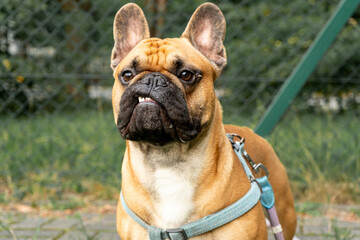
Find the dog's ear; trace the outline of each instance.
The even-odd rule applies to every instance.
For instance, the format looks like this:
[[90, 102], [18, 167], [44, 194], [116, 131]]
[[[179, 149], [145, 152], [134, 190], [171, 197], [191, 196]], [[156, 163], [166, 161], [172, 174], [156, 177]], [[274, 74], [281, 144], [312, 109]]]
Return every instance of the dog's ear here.
[[226, 27], [226, 22], [222, 12], [215, 4], [209, 3], [205, 3], [198, 7], [192, 16], [182, 36], [183, 37], [188, 39], [193, 46], [209, 59], [212, 64], [220, 71], [226, 64], [226, 52], [223, 43], [225, 37]]
[[125, 56], [142, 40], [150, 37], [149, 27], [146, 19], [143, 12], [139, 6], [133, 3], [130, 3], [123, 6], [117, 13], [114, 20], [113, 31], [114, 39], [115, 43], [112, 51], [111, 58], [111, 68], [114, 70], [116, 67]]

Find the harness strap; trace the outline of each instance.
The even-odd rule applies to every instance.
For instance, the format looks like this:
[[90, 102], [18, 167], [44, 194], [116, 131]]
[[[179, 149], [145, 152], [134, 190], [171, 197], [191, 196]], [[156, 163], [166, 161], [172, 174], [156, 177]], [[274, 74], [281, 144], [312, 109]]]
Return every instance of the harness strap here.
[[[150, 240], [162, 240], [166, 239], [175, 240], [186, 240], [189, 238], [211, 231], [232, 221], [240, 217], [253, 208], [261, 197], [261, 202], [265, 209], [267, 210], [276, 240], [283, 240], [283, 236], [281, 226], [278, 219], [275, 208], [275, 202], [273, 190], [268, 180], [267, 176], [255, 179], [243, 156], [244, 152], [248, 159], [248, 155], [244, 149], [244, 141], [233, 141], [233, 135], [227, 134], [229, 139], [236, 154], [241, 163], [246, 174], [251, 183], [250, 190], [239, 200], [233, 204], [219, 211], [193, 222], [187, 224], [179, 228], [165, 230], [148, 224], [133, 212], [127, 205], [122, 193], [120, 193], [120, 199], [123, 208], [132, 219], [148, 231]], [[255, 172], [259, 166], [254, 164]], [[260, 164], [264, 169], [267, 172], [266, 168]]]
[[188, 238], [203, 234], [226, 224], [238, 218], [243, 215], [250, 210], [256, 205], [259, 200], [261, 195], [261, 191], [257, 183], [253, 181], [251, 184], [250, 190], [239, 200], [233, 204], [219, 211], [193, 222], [187, 224], [177, 229], [168, 229], [166, 230], [151, 226], [145, 222], [139, 217], [130, 209], [126, 203], [122, 193], [122, 191], [120, 195], [121, 203], [123, 208], [131, 218], [148, 231], [150, 240], [162, 240], [168, 238], [172, 240], [184, 240]]

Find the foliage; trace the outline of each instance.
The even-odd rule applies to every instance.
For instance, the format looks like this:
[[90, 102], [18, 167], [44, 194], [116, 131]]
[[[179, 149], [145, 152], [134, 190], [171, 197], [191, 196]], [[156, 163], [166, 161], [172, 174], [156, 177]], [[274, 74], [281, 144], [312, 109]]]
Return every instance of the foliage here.
[[[215, 1], [223, 11], [227, 21], [227, 33], [225, 44], [227, 50], [228, 66], [222, 74], [222, 83], [217, 82], [218, 86], [227, 88], [230, 92], [235, 93], [240, 85], [243, 98], [250, 98], [256, 89], [262, 88], [260, 95], [270, 94], [279, 87], [283, 80], [288, 77], [302, 56], [309, 47], [337, 5], [339, 1], [309, 1], [297, 0], [284, 3], [280, 1]], [[355, 14], [326, 55], [314, 73], [311, 78], [315, 81], [326, 79], [348, 77], [357, 79], [358, 73], [357, 67], [360, 63], [360, 52], [351, 50], [360, 48], [360, 42], [353, 40], [360, 38], [360, 33], [358, 24], [359, 16]], [[194, 5], [199, 5], [203, 1], [197, 1], [191, 6], [182, 7], [180, 2], [169, 4], [168, 11], [164, 17], [171, 20], [163, 26], [160, 36], [179, 36], [194, 9]], [[171, 19], [180, 7], [183, 13], [179, 19]], [[237, 106], [243, 101], [241, 97], [232, 103]], [[333, 84], [334, 89], [345, 84], [338, 82]], [[317, 89], [317, 85], [308, 86], [307, 91]], [[266, 83], [268, 87], [262, 87]], [[240, 82], [245, 80], [246, 83]]]
[[[108, 111], [103, 113], [89, 111], [76, 114], [57, 114], [35, 117], [31, 119], [22, 118], [15, 121], [9, 116], [2, 119], [8, 127], [0, 129], [0, 139], [1, 147], [7, 151], [0, 151], [0, 156], [2, 167], [0, 171], [0, 189], [7, 189], [1, 201], [5, 202], [11, 199], [28, 199], [36, 201], [43, 199], [65, 199], [68, 193], [96, 196], [97, 199], [112, 199], [119, 192], [121, 175], [120, 171], [125, 144], [113, 123], [112, 113]], [[355, 202], [360, 200], [360, 180], [358, 175], [360, 168], [358, 157], [352, 150], [360, 153], [359, 144], [360, 140], [359, 135], [352, 134], [357, 128], [359, 122], [350, 115], [346, 115], [341, 118], [330, 115], [323, 115], [316, 118], [312, 115], [292, 114], [282, 121], [269, 140], [274, 147], [285, 166], [292, 183], [295, 196], [297, 200], [332, 202]], [[236, 119], [240, 122], [245, 121], [246, 115]], [[315, 125], [317, 131], [308, 128], [309, 124]], [[310, 138], [314, 141], [306, 141]]]
[[[43, 106], [52, 101], [58, 104], [67, 99], [71, 100], [79, 96], [65, 91], [52, 92], [57, 88], [66, 88], [62, 83], [65, 78], [70, 80], [66, 87], [72, 88], [72, 84], [82, 84], [84, 87], [76, 87], [82, 97], [82, 101], [87, 101], [87, 87], [92, 84], [110, 85], [112, 80], [109, 65], [109, 57], [113, 45], [112, 32], [112, 24], [115, 13], [126, 1], [115, 3], [110, 0], [95, 1], [81, 0], [67, 0], [49, 1], [31, 0], [27, 1], [13, 0], [5, 0], [0, 3], [0, 38], [1, 44], [0, 61], [10, 61], [12, 68], [7, 68], [0, 64], [0, 91], [14, 99], [0, 109], [0, 113], [12, 112], [18, 102], [24, 102], [25, 107], [17, 106], [25, 112], [40, 106], [39, 112], [53, 110]], [[261, 99], [266, 104], [303, 55], [338, 4], [338, 0], [316, 1], [312, 0], [276, 1], [249, 1], [230, 0], [226, 1], [214, 1], [222, 10], [227, 20], [227, 33], [225, 44], [227, 49], [228, 65], [225, 69], [221, 81], [216, 82], [217, 87], [225, 89], [228, 95], [237, 95], [228, 104], [235, 106], [251, 106], [255, 98]], [[353, 51], [360, 48], [360, 42], [353, 39], [360, 39], [359, 10], [349, 21], [333, 46], [326, 55], [311, 78], [315, 83], [322, 79], [327, 81], [336, 79], [336, 83], [332, 83], [327, 86], [335, 91], [331, 94], [338, 94], [337, 90], [350, 80], [355, 80], [359, 77], [360, 51]], [[153, 33], [159, 37], [179, 37], [196, 7], [205, 1], [197, 0], [190, 4], [186, 1], [166, 1], [165, 10], [160, 10], [159, 1], [136, 1], [144, 10]], [[47, 93], [45, 101], [35, 101], [26, 95], [25, 89], [32, 92], [35, 88]], [[318, 90], [319, 84], [307, 85], [307, 92]], [[24, 77], [23, 86], [19, 86], [15, 82], [18, 76]], [[11, 53], [11, 45], [18, 47], [17, 53]], [[71, 107], [73, 102], [69, 101], [66, 105]], [[11, 88], [5, 86], [11, 84]]]
[[[89, 98], [89, 86], [110, 86], [113, 80], [109, 66], [109, 56], [113, 46], [112, 25], [115, 12], [127, 2], [77, 0], [26, 0], [1, 0], [0, 6], [0, 115], [2, 126], [0, 133], [0, 191], [0, 202], [5, 202], [9, 199], [42, 198], [64, 199], [66, 193], [97, 194], [107, 199], [120, 188], [120, 168], [124, 145], [112, 123], [112, 114], [108, 111], [110, 104]], [[290, 111], [269, 139], [286, 165], [297, 199], [343, 202], [359, 201], [359, 152], [359, 105], [357, 101], [359, 90], [360, 41], [354, 41], [360, 38], [360, 8], [352, 17], [318, 66], [307, 84], [294, 104], [297, 108]], [[289, 75], [331, 15], [339, 1], [294, 0], [290, 1], [236, 0], [216, 1], [227, 19], [227, 32], [225, 43], [229, 63], [221, 78], [215, 82], [217, 89], [224, 91], [221, 99], [225, 115], [225, 122], [255, 127], [270, 101], [285, 79]], [[136, 1], [144, 10], [154, 37], [178, 37], [183, 31], [192, 13], [203, 1], [167, 1], [165, 10], [156, 1]], [[336, 114], [325, 112], [317, 106], [309, 107], [308, 100], [313, 98], [334, 96], [341, 100], [351, 98], [351, 102]]]
[[332, 220], [331, 224], [332, 228], [332, 233], [331, 235], [326, 237], [325, 239], [345, 240], [350, 240], [355, 239], [355, 235], [353, 234], [351, 229], [349, 228], [339, 227], [337, 222], [336, 220]]
[[1, 120], [9, 127], [0, 130], [0, 147], [7, 150], [0, 152], [1, 165], [0, 174], [0, 189], [7, 189], [5, 198], [13, 197], [20, 199], [30, 196], [36, 199], [51, 198], [62, 199], [69, 192], [85, 194], [98, 194], [106, 198], [106, 194], [114, 187], [117, 192], [120, 187], [120, 173], [122, 157], [124, 150], [124, 143], [119, 136], [112, 119], [112, 114], [109, 112], [105, 115], [91, 111], [74, 114], [57, 114], [35, 117], [31, 120], [26, 118], [18, 119], [15, 123], [10, 116]]
[[295, 205], [296, 213], [299, 214], [307, 214], [313, 216], [320, 216], [321, 214], [320, 208], [322, 205], [323, 204], [312, 202], [305, 202], [299, 205]]

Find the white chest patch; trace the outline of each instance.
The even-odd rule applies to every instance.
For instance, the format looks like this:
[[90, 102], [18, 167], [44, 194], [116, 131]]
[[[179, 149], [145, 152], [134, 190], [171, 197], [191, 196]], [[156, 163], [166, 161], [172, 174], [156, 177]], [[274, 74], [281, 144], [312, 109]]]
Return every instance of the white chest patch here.
[[190, 180], [187, 176], [186, 172], [177, 171], [172, 169], [157, 169], [154, 174], [154, 185], [157, 197], [155, 207], [158, 214], [159, 219], [158, 219], [160, 227], [165, 228], [174, 228], [179, 227], [184, 224], [186, 220], [190, 215], [194, 208], [193, 202], [192, 202], [194, 194], [194, 187]]

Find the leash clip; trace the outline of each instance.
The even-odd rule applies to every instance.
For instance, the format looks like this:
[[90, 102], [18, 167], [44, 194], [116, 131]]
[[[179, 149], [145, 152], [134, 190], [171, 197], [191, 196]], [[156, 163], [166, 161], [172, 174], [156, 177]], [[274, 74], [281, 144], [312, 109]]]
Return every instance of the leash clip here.
[[267, 169], [263, 164], [259, 163], [260, 164], [255, 165], [255, 168], [253, 165], [254, 170], [256, 173], [259, 172], [260, 169], [264, 170], [265, 173], [267, 177], [269, 177], [269, 173]]
[[239, 139], [240, 139], [240, 144], [244, 143], [245, 142], [245, 138], [240, 136], [240, 135], [233, 133], [228, 133], [226, 134], [232, 144], [235, 143], [234, 139], [235, 137]]
[[[257, 173], [261, 170], [260, 169], [264, 170], [265, 173], [267, 177], [269, 177], [269, 173], [267, 169], [264, 165], [260, 163], [256, 164], [249, 155], [244, 148], [245, 147], [240, 145], [243, 145], [245, 142], [245, 138], [238, 135], [239, 134], [229, 133], [231, 134], [226, 134], [234, 149], [238, 151], [240, 147], [241, 153], [247, 161], [248, 161], [255, 173]], [[234, 141], [234, 139], [235, 137], [239, 139], [239, 141]]]
[[250, 164], [255, 172], [256, 173], [257, 173], [261, 170], [260, 169], [264, 170], [265, 173], [267, 177], [269, 177], [269, 173], [266, 167], [261, 163], [256, 164], [252, 159], [249, 154], [248, 154], [244, 148], [242, 149], [242, 153], [245, 158]]
[[[262, 169], [265, 173], [268, 178], [269, 177], [269, 173], [267, 169], [264, 165], [260, 163], [256, 164], [249, 155], [244, 148], [245, 147], [240, 147], [241, 152], [242, 154], [249, 163], [256, 174], [257, 173]], [[235, 150], [239, 150], [239, 147], [237, 146], [241, 145], [240, 146], [245, 143], [245, 138], [240, 136], [237, 134], [232, 133], [227, 135], [232, 145]], [[235, 137], [239, 139], [238, 144], [238, 145], [236, 144], [235, 143], [234, 139]]]

